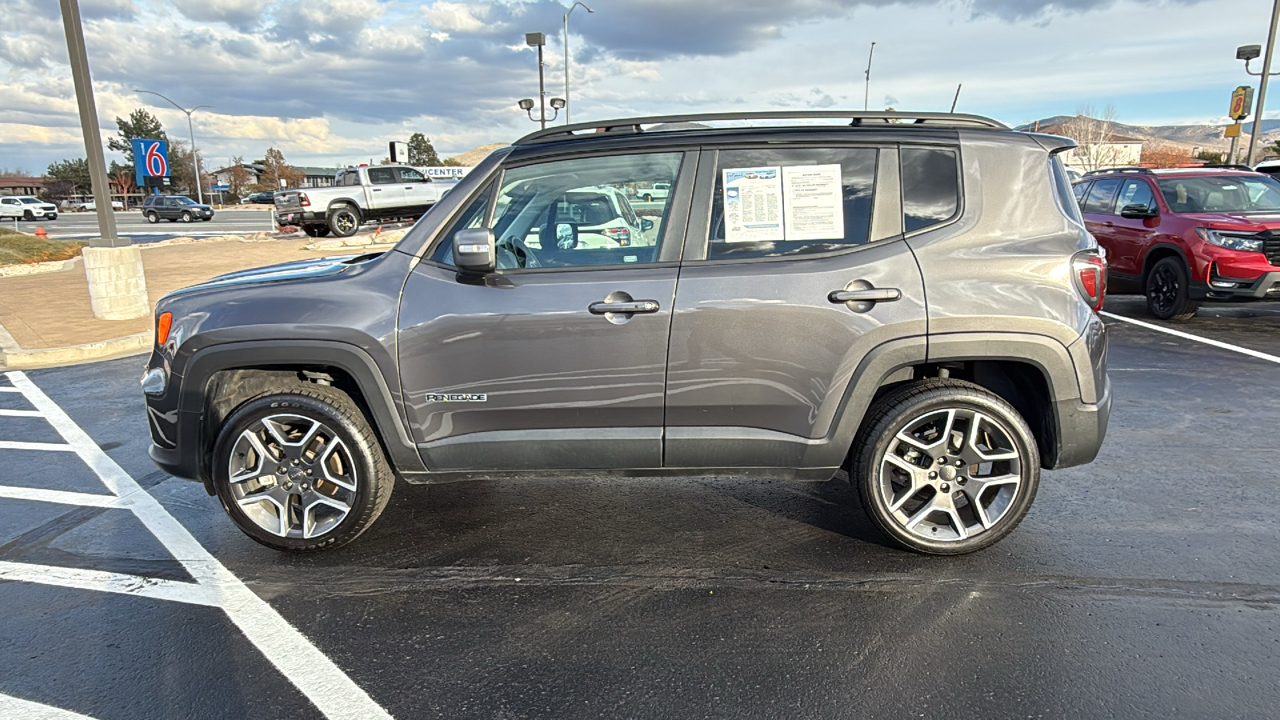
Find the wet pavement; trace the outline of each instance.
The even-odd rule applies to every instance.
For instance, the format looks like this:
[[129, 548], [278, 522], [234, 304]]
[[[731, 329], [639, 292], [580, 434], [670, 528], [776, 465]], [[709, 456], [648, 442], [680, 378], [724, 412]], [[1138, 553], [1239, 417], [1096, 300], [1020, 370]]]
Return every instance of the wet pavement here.
[[[326, 554], [298, 557], [276, 554], [244, 538], [198, 485], [164, 476], [146, 457], [147, 429], [138, 388], [141, 357], [25, 374], [126, 475], [159, 503], [159, 510], [78, 506], [0, 496], [0, 675], [0, 712], [26, 701], [94, 717], [368, 717], [368, 706], [334, 704], [361, 693], [337, 692], [326, 682], [346, 679], [395, 717], [663, 717], [1265, 717], [1280, 700], [1280, 533], [1273, 511], [1276, 481], [1272, 451], [1280, 376], [1280, 304], [1211, 307], [1175, 329], [1276, 356], [1272, 361], [1111, 319], [1111, 374], [1116, 395], [1108, 440], [1095, 464], [1045, 474], [1034, 507], [1016, 532], [985, 552], [957, 558], [922, 557], [893, 549], [864, 518], [855, 493], [840, 479], [821, 484], [732, 479], [489, 481], [436, 486], [398, 485], [384, 517], [354, 544]], [[83, 447], [77, 452], [0, 448], [0, 485], [104, 495], [113, 471]], [[99, 573], [155, 579], [144, 591], [50, 585], [2, 575], [18, 564], [68, 570], [75, 583], [92, 584]], [[67, 441], [46, 417], [0, 414], [0, 441], [47, 444]], [[230, 576], [208, 581], [200, 554], [178, 542], [161, 514], [177, 521]], [[1138, 298], [1109, 298], [1107, 311], [1151, 323]], [[0, 410], [31, 410], [22, 392], [0, 392]]]

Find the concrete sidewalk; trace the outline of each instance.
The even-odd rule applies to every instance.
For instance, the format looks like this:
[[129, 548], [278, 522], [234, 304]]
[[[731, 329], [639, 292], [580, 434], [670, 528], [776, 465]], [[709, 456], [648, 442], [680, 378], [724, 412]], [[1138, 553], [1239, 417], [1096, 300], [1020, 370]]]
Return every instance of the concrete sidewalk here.
[[[45, 367], [88, 361], [141, 352], [152, 346], [152, 317], [123, 321], [98, 320], [93, 316], [82, 262], [76, 262], [68, 270], [0, 278], [0, 367], [15, 368]], [[335, 247], [330, 243], [309, 250], [310, 239], [249, 239], [241, 238], [172, 243], [152, 246], [140, 245], [151, 304], [167, 293], [229, 272], [296, 260], [351, 254], [365, 251], [365, 247]]]

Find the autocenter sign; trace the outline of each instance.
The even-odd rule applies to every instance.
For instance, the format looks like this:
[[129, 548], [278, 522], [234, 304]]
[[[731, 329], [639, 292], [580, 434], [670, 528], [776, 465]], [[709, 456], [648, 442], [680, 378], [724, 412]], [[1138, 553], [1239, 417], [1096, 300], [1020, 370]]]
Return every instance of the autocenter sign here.
[[421, 169], [425, 175], [433, 179], [459, 179], [465, 176], [473, 167], [454, 166], [422, 167]]

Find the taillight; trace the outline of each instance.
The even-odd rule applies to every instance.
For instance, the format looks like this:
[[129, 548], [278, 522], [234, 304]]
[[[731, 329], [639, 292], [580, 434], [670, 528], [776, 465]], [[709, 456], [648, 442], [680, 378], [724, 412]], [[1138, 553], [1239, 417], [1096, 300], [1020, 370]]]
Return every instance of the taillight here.
[[1077, 288], [1095, 313], [1100, 311], [1104, 304], [1106, 292], [1107, 264], [1104, 254], [1098, 251], [1090, 250], [1077, 255], [1073, 259], [1072, 266]]
[[305, 193], [299, 192], [298, 195], [298, 201], [300, 206], [310, 206], [310, 202], [309, 199]]
[[630, 233], [628, 229], [622, 228], [606, 228], [603, 233], [609, 238], [615, 241], [619, 246], [628, 246], [630, 243]]

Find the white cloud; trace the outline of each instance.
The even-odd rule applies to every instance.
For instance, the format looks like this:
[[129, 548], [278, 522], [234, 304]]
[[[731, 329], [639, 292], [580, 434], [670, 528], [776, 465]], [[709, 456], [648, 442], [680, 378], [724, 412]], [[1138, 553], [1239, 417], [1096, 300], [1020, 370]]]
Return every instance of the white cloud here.
[[266, 3], [262, 0], [171, 0], [175, 7], [187, 18], [198, 21], [223, 22], [238, 27], [249, 27], [255, 25], [261, 20]]
[[482, 34], [489, 31], [491, 27], [488, 18], [491, 13], [491, 6], [484, 4], [453, 2], [441, 0], [420, 8], [422, 15], [428, 24], [440, 31]]

